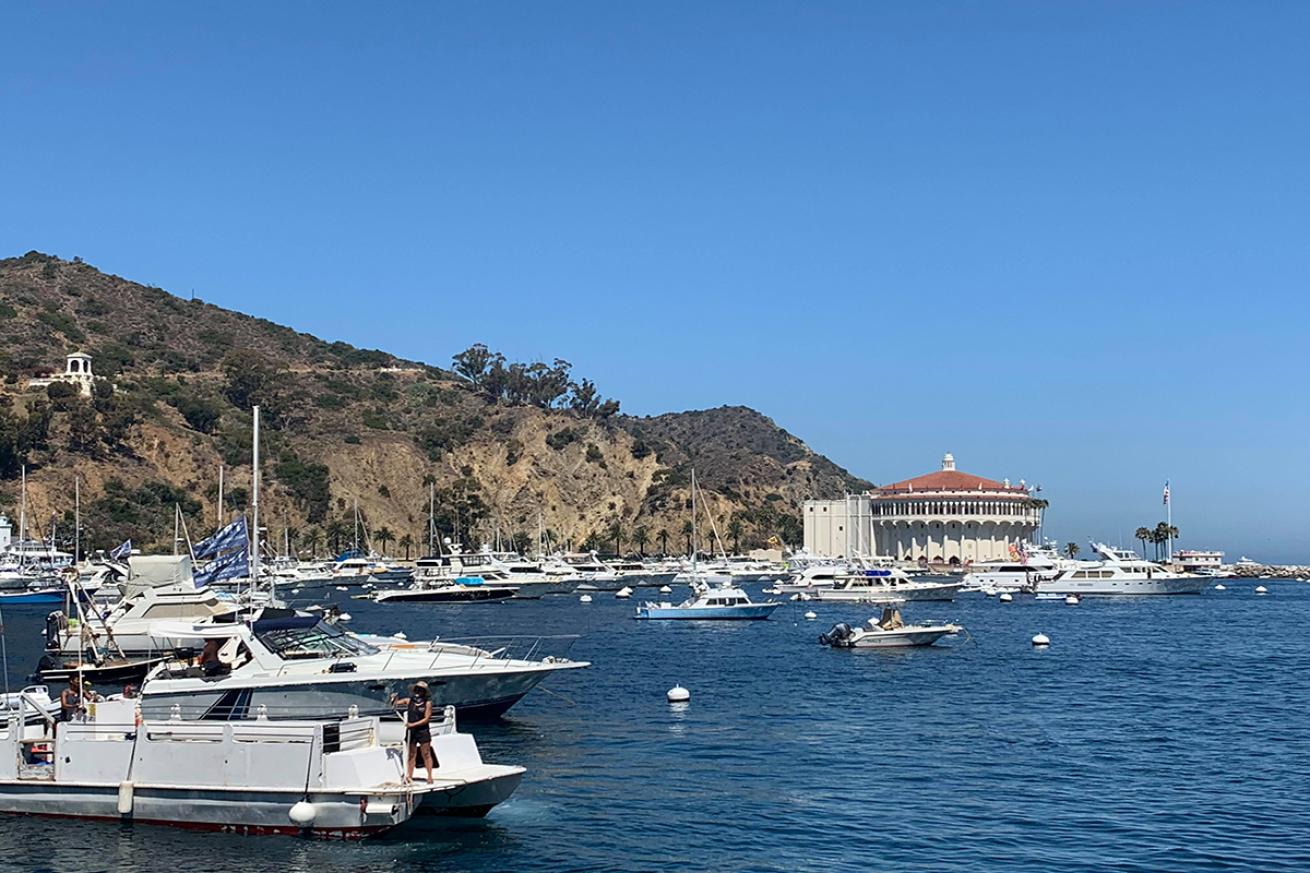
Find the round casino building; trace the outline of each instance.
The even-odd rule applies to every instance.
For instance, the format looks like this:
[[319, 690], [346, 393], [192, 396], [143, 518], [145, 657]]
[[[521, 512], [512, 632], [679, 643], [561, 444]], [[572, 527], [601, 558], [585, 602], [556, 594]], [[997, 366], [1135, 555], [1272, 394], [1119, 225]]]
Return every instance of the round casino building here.
[[813, 554], [848, 557], [856, 554], [883, 556], [903, 561], [961, 566], [977, 562], [1015, 558], [1020, 543], [1036, 541], [1044, 501], [1035, 499], [1023, 483], [1013, 485], [957, 470], [953, 456], [947, 453], [940, 470], [872, 489], [865, 494], [849, 495], [841, 500], [808, 500], [804, 507], [805, 547]]

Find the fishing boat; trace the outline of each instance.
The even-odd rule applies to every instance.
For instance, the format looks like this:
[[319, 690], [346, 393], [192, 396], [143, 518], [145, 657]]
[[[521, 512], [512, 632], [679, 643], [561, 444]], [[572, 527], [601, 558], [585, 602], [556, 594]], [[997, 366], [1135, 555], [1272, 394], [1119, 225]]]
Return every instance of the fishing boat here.
[[870, 618], [864, 626], [852, 627], [845, 623], [837, 623], [827, 632], [819, 635], [819, 643], [836, 648], [892, 648], [926, 646], [933, 644], [943, 637], [960, 633], [964, 628], [951, 623], [943, 624], [905, 625], [898, 608], [886, 607], [879, 618]]
[[457, 731], [453, 710], [430, 723], [435, 761], [432, 781], [405, 782], [403, 750], [382, 743], [383, 725], [379, 718], [350, 716], [335, 722], [253, 720], [236, 724], [143, 719], [134, 699], [119, 699], [87, 704], [85, 720], [25, 725], [25, 713], [11, 712], [0, 730], [0, 813], [158, 825], [250, 835], [279, 834], [310, 837], [355, 839], [381, 834], [424, 814], [481, 816], [511, 795], [525, 772], [522, 767], [483, 763], [473, 737]]

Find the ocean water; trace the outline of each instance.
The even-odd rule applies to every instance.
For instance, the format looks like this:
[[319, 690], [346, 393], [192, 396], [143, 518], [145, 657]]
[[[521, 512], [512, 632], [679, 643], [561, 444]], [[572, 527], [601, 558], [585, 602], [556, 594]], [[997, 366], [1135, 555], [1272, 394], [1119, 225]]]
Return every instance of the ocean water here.
[[[448, 829], [347, 844], [195, 833], [159, 828], [0, 817], [0, 867], [7, 870], [224, 871], [467, 871], [658, 870], [1299, 871], [1310, 869], [1310, 586], [1274, 580], [1266, 597], [1253, 594], [1254, 581], [1229, 581], [1229, 590], [1190, 597], [1087, 601], [1076, 607], [1021, 598], [1008, 605], [978, 595], [906, 609], [907, 619], [956, 619], [970, 634], [927, 650], [833, 652], [815, 639], [836, 620], [862, 621], [872, 609], [855, 605], [787, 604], [765, 623], [641, 623], [630, 618], [634, 603], [598, 593], [589, 606], [570, 596], [501, 604], [388, 606], [348, 602], [355, 629], [421, 637], [497, 633], [582, 634], [571, 653], [595, 666], [552, 678], [495, 724], [471, 725], [486, 760], [526, 765], [528, 773], [516, 796], [481, 821], [453, 822]], [[19, 681], [38, 656], [43, 607], [13, 608], [4, 613], [10, 681]], [[690, 704], [671, 707], [663, 695], [677, 682], [692, 690]], [[1053, 639], [1048, 650], [1030, 646], [1037, 631]]]

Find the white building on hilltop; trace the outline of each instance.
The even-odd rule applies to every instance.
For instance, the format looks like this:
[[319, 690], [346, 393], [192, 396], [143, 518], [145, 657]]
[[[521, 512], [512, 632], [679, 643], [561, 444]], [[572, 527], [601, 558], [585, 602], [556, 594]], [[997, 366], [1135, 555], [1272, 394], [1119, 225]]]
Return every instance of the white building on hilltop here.
[[95, 382], [104, 378], [93, 374], [92, 369], [92, 359], [90, 355], [79, 352], [75, 352], [66, 356], [66, 366], [64, 372], [29, 380], [28, 387], [33, 388], [47, 387], [51, 384], [59, 382], [71, 384], [77, 387], [83, 396], [90, 397], [92, 393], [92, 387]]
[[809, 500], [804, 505], [805, 548], [815, 555], [851, 557], [855, 555], [891, 557], [898, 560], [959, 566], [981, 561], [1015, 559], [1022, 543], [1033, 541], [1040, 525], [1043, 502], [1034, 498], [1023, 483], [1012, 485], [956, 470], [954, 457], [947, 453], [940, 470], [837, 500]]

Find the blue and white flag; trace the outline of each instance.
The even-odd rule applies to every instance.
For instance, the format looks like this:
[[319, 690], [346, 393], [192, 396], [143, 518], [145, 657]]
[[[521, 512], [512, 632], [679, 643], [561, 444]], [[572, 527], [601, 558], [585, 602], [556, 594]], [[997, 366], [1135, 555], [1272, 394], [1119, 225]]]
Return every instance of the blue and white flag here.
[[210, 562], [202, 569], [195, 572], [193, 578], [197, 587], [203, 586], [224, 580], [248, 577], [249, 573], [248, 553], [243, 549], [230, 553]]
[[130, 556], [132, 549], [132, 541], [128, 539], [112, 550], [109, 554], [110, 559], [119, 559]]
[[198, 560], [214, 557], [225, 551], [238, 548], [245, 550], [248, 546], [248, 534], [245, 516], [242, 515], [206, 539], [196, 544], [192, 550], [193, 557]]

